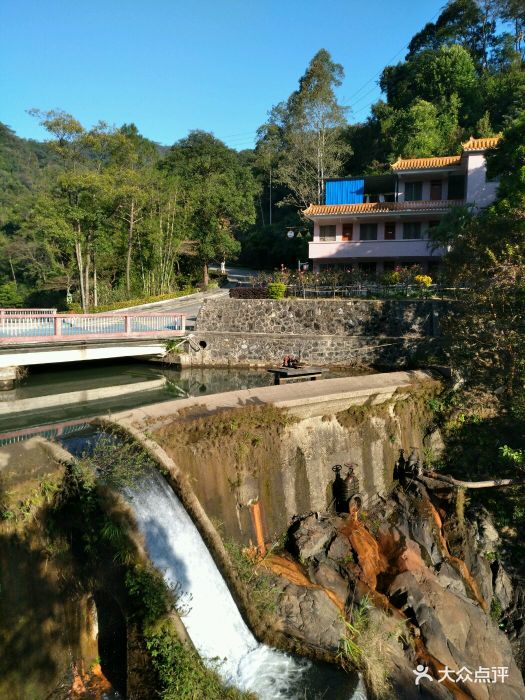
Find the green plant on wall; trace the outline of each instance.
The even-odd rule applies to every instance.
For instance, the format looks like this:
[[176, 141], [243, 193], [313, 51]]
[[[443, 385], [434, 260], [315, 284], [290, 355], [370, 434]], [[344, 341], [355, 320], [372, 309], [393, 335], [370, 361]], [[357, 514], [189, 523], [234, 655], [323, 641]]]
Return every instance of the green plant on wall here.
[[286, 285], [281, 282], [273, 282], [268, 284], [268, 295], [270, 299], [283, 299], [285, 295], [286, 289]]

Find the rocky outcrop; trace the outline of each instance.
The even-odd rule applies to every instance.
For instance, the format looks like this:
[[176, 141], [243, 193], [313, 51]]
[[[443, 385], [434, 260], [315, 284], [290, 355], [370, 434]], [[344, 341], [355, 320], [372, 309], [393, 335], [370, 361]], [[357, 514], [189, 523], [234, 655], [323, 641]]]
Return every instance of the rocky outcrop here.
[[[490, 604], [494, 594], [506, 608], [514, 604], [511, 581], [501, 567], [492, 568], [489, 560], [470, 551], [468, 563], [451, 553], [442, 523], [445, 512], [433, 504], [423, 484], [413, 483], [407, 491], [398, 489], [391, 498], [373, 511], [359, 516], [313, 513], [296, 519], [288, 533], [288, 555], [270, 558], [266, 564], [279, 576], [282, 591], [278, 607], [278, 614], [285, 634], [312, 648], [322, 648], [334, 655], [340, 648], [339, 659], [344, 661], [344, 638], [363, 648], [354, 660], [369, 680], [373, 697], [373, 673], [381, 663], [390, 670], [390, 688], [384, 698], [471, 698], [477, 700], [517, 700], [525, 697], [525, 687], [508, 639], [490, 616]], [[419, 664], [426, 669], [431, 679], [426, 678], [416, 687], [414, 671]], [[488, 521], [481, 529], [488, 534], [483, 546], [487, 546], [493, 532]], [[378, 645], [383, 656], [376, 657]], [[484, 672], [489, 682], [481, 682]], [[363, 610], [367, 622], [363, 628]]]

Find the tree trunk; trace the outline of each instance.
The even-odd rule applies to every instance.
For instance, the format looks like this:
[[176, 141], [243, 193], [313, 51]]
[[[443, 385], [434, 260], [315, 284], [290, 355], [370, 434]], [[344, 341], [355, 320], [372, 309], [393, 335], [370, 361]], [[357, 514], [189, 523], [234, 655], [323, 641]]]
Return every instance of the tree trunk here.
[[16, 288], [17, 285], [17, 281], [13, 264], [11, 256], [9, 254], [9, 261], [12, 277]]
[[209, 277], [208, 264], [206, 261], [203, 266], [203, 283], [205, 287], [207, 287], [209, 283]]
[[272, 225], [272, 171], [270, 166], [269, 177], [269, 224]]
[[98, 305], [98, 291], [97, 278], [96, 261], [94, 257], [93, 264], [93, 304], [95, 308], [96, 309]]
[[135, 217], [135, 203], [132, 198], [131, 203], [130, 216], [128, 230], [128, 245], [127, 249], [126, 270], [126, 290], [129, 298], [131, 291], [130, 277], [131, 267], [132, 252]]
[[458, 480], [449, 476], [430, 470], [424, 470], [423, 474], [426, 476], [449, 484], [455, 486], [472, 489], [476, 489], [496, 487], [501, 487], [525, 484], [525, 479], [495, 479], [483, 481], [475, 481], [477, 482]]
[[90, 271], [91, 255], [88, 251], [86, 254], [85, 273], [85, 290], [86, 306], [89, 311], [90, 299]]
[[[80, 238], [75, 239], [75, 251], [78, 271], [80, 288], [81, 302], [83, 312], [86, 313], [87, 309], [85, 293], [84, 284], [84, 271]], [[80, 237], [80, 226], [77, 227], [77, 232]]]

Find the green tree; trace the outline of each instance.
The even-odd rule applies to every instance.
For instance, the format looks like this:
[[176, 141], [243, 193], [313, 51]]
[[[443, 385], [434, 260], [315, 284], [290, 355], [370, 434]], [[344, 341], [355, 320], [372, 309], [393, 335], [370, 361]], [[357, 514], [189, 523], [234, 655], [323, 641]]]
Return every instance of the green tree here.
[[238, 154], [212, 135], [202, 131], [191, 131], [189, 136], [174, 144], [162, 165], [162, 170], [179, 178], [182, 185], [186, 207], [190, 210], [191, 216], [185, 218], [185, 237], [188, 242], [187, 247], [197, 259], [202, 267], [204, 285], [208, 285], [208, 266], [211, 261], [236, 256], [241, 248], [233, 233], [242, 229], [255, 221], [254, 199], [257, 192], [257, 186], [250, 169], [241, 163]]
[[342, 128], [346, 123], [346, 108], [338, 103], [334, 89], [341, 85], [344, 75], [343, 66], [333, 62], [327, 50], [321, 49], [313, 58], [299, 81], [299, 88], [291, 94], [287, 101], [279, 104], [271, 110], [268, 124], [261, 128], [257, 149], [261, 152], [269, 149], [272, 154], [278, 154], [277, 178], [290, 191], [283, 201], [305, 209], [309, 203], [322, 201], [324, 178], [336, 176], [340, 173], [345, 150], [348, 146], [342, 138]]
[[507, 399], [513, 401], [517, 392], [522, 394], [525, 376], [525, 119], [525, 114], [509, 125], [498, 146], [487, 154], [490, 176], [500, 178], [497, 201], [490, 208], [476, 215], [463, 208], [454, 210], [433, 232], [436, 244], [450, 246], [450, 251], [445, 258], [446, 269], [450, 282], [464, 289], [444, 320], [444, 328], [452, 361], [472, 382], [495, 388], [503, 385]]
[[436, 50], [452, 44], [459, 44], [468, 50], [480, 69], [486, 69], [489, 63], [491, 50], [497, 45], [496, 26], [498, 11], [498, 3], [494, 0], [450, 0], [442, 11], [435, 23], [429, 23], [413, 37], [409, 45], [408, 59], [427, 49]]
[[474, 62], [468, 51], [460, 45], [443, 46], [436, 50], [426, 50], [417, 54], [407, 62], [385, 68], [380, 79], [380, 86], [387, 96], [389, 105], [396, 108], [408, 107], [414, 99], [422, 99], [440, 105], [446, 104], [455, 94], [462, 101], [468, 99], [477, 81], [477, 75]]

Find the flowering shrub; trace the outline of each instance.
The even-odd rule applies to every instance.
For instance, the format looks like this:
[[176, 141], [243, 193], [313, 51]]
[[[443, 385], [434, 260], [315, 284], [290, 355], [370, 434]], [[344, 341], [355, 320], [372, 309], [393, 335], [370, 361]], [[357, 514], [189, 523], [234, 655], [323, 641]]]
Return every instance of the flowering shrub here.
[[414, 282], [421, 285], [421, 286], [428, 287], [432, 284], [432, 278], [428, 275], [419, 274], [414, 277]]

